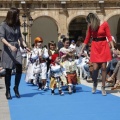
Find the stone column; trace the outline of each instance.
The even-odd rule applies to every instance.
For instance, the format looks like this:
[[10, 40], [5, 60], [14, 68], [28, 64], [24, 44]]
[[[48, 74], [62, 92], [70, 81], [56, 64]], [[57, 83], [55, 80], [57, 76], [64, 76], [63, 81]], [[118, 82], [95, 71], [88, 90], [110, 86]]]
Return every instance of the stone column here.
[[60, 16], [59, 20], [61, 31], [61, 33], [59, 34], [67, 36], [68, 32], [67, 27], [67, 18], [66, 13], [62, 10], [59, 11], [59, 16]]

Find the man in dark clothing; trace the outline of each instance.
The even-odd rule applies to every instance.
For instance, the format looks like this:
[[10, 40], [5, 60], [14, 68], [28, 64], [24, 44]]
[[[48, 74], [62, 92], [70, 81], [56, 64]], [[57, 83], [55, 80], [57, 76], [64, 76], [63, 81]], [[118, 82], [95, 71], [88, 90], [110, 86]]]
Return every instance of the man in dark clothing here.
[[57, 46], [59, 51], [63, 46], [63, 42], [62, 41], [64, 37], [65, 39], [65, 35], [61, 35], [60, 40], [59, 39]]

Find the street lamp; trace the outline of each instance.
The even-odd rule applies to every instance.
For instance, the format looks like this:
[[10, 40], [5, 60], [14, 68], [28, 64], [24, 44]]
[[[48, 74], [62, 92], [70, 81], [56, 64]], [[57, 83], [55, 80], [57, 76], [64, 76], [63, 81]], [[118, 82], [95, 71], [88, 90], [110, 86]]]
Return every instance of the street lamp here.
[[33, 22], [33, 20], [31, 16], [30, 16], [29, 20], [29, 24], [26, 23], [27, 19], [27, 18], [26, 14], [23, 14], [22, 17], [24, 22], [23, 23], [21, 26], [24, 27], [24, 32], [22, 34], [24, 35], [25, 43], [26, 41], [26, 37], [28, 33], [27, 30], [27, 28], [32, 26]]
[[30, 26], [29, 33], [29, 46], [31, 46], [31, 27], [33, 23], [33, 20], [31, 16], [29, 18], [29, 28]]
[[31, 16], [29, 18], [29, 22], [30, 28], [32, 26], [33, 22], [33, 20]]

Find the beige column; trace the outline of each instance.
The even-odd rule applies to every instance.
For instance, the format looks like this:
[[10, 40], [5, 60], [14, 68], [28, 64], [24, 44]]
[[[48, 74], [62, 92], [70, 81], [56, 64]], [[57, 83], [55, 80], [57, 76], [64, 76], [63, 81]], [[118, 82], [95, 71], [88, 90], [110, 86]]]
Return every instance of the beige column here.
[[67, 18], [66, 14], [62, 11], [59, 12], [60, 18], [59, 19], [61, 31], [60, 35], [61, 34], [62, 35], [66, 35], [66, 37], [68, 32], [67, 27]]

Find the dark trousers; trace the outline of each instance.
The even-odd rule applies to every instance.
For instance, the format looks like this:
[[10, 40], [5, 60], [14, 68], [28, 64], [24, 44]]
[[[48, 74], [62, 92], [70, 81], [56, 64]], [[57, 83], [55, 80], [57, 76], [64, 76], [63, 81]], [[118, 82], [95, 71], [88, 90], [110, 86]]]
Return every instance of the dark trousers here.
[[[15, 87], [18, 89], [21, 77], [22, 73], [22, 65], [20, 64], [16, 64], [16, 68], [15, 81]], [[6, 90], [10, 90], [11, 82], [11, 77], [12, 69], [8, 69], [7, 67], [5, 77], [5, 82]]]

